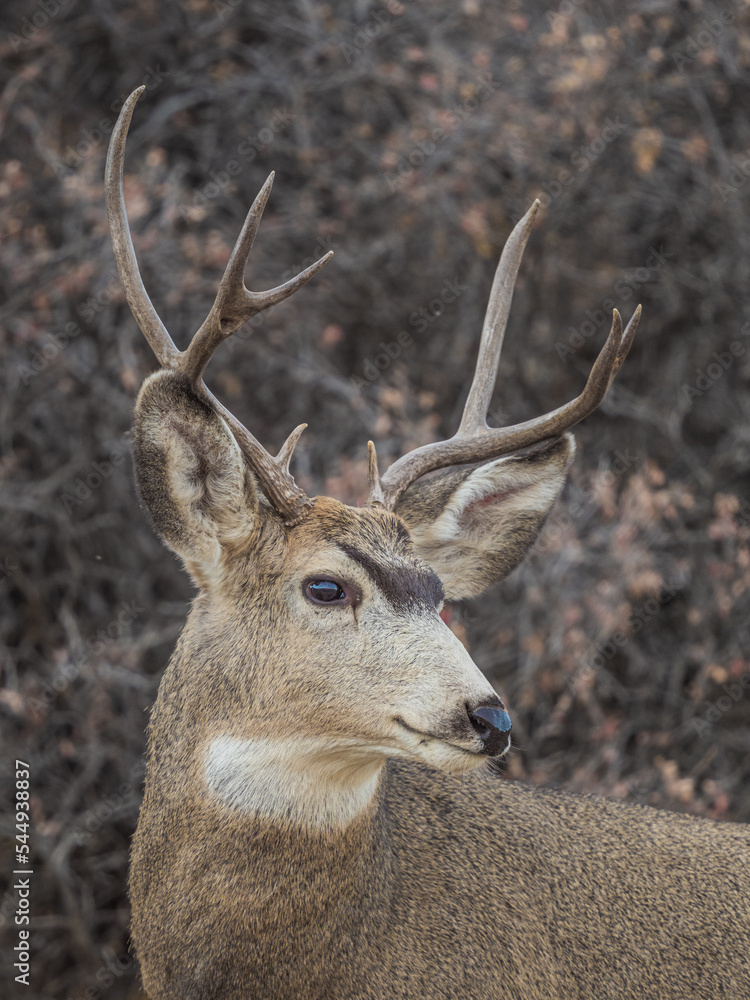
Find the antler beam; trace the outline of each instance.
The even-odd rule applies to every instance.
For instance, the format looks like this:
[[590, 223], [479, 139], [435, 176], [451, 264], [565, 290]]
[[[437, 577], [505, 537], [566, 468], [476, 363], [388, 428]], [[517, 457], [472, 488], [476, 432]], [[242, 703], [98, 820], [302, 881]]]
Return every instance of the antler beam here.
[[332, 258], [332, 250], [284, 284], [263, 292], [249, 291], [244, 284], [244, 272], [273, 183], [273, 172], [267, 179], [249, 211], [228, 263], [211, 310], [185, 351], [179, 351], [159, 317], [143, 285], [129, 229], [122, 185], [125, 144], [135, 105], [146, 87], [139, 87], [125, 101], [112, 134], [107, 159], [105, 175], [106, 202], [118, 270], [131, 311], [163, 368], [178, 372], [187, 378], [196, 393], [224, 419], [251, 466], [267, 499], [288, 523], [294, 523], [303, 517], [311, 502], [295, 482], [288, 468], [293, 450], [306, 424], [300, 425], [291, 433], [274, 459], [250, 432], [215, 398], [202, 381], [202, 375], [216, 348], [253, 316], [290, 296], [308, 282]]
[[125, 143], [136, 102], [146, 88], [142, 86], [132, 93], [124, 103], [112, 134], [108, 150], [105, 171], [105, 199], [116, 263], [128, 304], [137, 323], [162, 366], [171, 368], [180, 353], [158, 315], [148, 295], [141, 277], [127, 219], [123, 188], [123, 174]]
[[540, 203], [535, 201], [527, 213], [514, 228], [506, 244], [497, 268], [485, 317], [475, 372], [459, 428], [452, 438], [420, 447], [397, 460], [380, 478], [373, 446], [369, 451], [370, 493], [367, 504], [393, 510], [399, 498], [412, 482], [429, 472], [449, 466], [489, 460], [560, 435], [582, 420], [599, 406], [627, 355], [638, 327], [642, 308], [638, 306], [624, 331], [619, 313], [615, 308], [609, 336], [592, 369], [583, 392], [574, 400], [544, 415], [510, 427], [489, 428], [486, 419], [495, 382], [516, 279], [523, 253]]

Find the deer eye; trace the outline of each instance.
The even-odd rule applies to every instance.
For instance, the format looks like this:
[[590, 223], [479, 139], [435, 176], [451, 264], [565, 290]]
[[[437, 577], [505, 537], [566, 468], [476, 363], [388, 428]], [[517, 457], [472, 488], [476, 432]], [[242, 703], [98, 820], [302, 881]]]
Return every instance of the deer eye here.
[[307, 582], [304, 588], [304, 591], [307, 597], [316, 604], [338, 604], [351, 603], [344, 589], [341, 585], [332, 580], [326, 579], [314, 579]]

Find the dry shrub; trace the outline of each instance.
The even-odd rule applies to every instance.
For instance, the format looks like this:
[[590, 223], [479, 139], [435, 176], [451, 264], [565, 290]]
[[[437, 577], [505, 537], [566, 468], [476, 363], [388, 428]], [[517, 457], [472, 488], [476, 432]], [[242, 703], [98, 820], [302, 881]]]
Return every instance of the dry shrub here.
[[138, 509], [131, 481], [127, 436], [134, 393], [154, 362], [123, 301], [109, 244], [101, 183], [106, 142], [121, 98], [146, 79], [128, 147], [126, 189], [142, 272], [158, 309], [181, 346], [205, 314], [245, 211], [272, 167], [278, 179], [250, 269], [252, 285], [266, 287], [330, 247], [337, 255], [317, 281], [224, 348], [210, 370], [210, 384], [267, 445], [276, 447], [297, 422], [310, 421], [296, 469], [303, 486], [355, 501], [364, 494], [364, 443], [374, 433], [382, 458], [454, 429], [473, 360], [495, 260], [514, 221], [537, 195], [546, 207], [519, 278], [493, 413], [496, 424], [527, 418], [576, 395], [602, 341], [613, 303], [628, 313], [641, 300], [645, 318], [633, 351], [604, 407], [578, 430], [580, 453], [570, 486], [527, 564], [495, 592], [458, 610], [457, 626], [509, 701], [518, 737], [510, 775], [726, 818], [749, 820], [748, 635], [748, 213], [748, 16], [742, 5], [610, 3], [404, 3], [136, 2], [41, 5], [7, 0], [2, 12], [0, 212], [2, 394], [0, 453], [4, 531], [0, 546], [3, 766], [20, 754], [32, 761], [34, 844], [34, 996], [77, 999], [124, 998], [136, 982], [127, 949], [126, 853], [138, 810], [147, 709], [184, 616], [190, 588], [170, 555], [157, 544]]

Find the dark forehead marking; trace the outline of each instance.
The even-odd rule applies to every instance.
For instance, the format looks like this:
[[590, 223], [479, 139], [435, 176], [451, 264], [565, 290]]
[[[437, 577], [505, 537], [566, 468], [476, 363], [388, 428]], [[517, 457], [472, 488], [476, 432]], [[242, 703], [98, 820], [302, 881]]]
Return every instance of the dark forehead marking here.
[[389, 564], [380, 561], [371, 554], [348, 542], [336, 540], [335, 544], [348, 556], [363, 567], [394, 609], [398, 611], [412, 610], [419, 607], [435, 608], [444, 600], [444, 591], [440, 579], [429, 567], [411, 566], [395, 561]]

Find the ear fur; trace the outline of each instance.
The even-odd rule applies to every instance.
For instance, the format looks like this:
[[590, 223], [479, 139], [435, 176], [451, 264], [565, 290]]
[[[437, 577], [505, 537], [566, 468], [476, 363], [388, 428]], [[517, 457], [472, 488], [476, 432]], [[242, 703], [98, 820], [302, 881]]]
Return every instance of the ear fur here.
[[158, 371], [144, 382], [136, 404], [133, 452], [136, 480], [140, 496], [156, 531], [170, 548], [181, 557], [198, 584], [205, 583], [205, 575], [218, 565], [223, 547], [248, 537], [259, 515], [258, 493], [254, 478], [234, 438], [222, 418], [196, 396], [189, 382], [184, 376], [168, 371]]
[[575, 441], [570, 433], [528, 454], [502, 458], [479, 465], [454, 468], [434, 478], [416, 481], [401, 497], [395, 511], [407, 523], [416, 551], [441, 578], [448, 599], [476, 596], [508, 574], [520, 563], [536, 538], [551, 508], [563, 488], [567, 471], [575, 452]]

